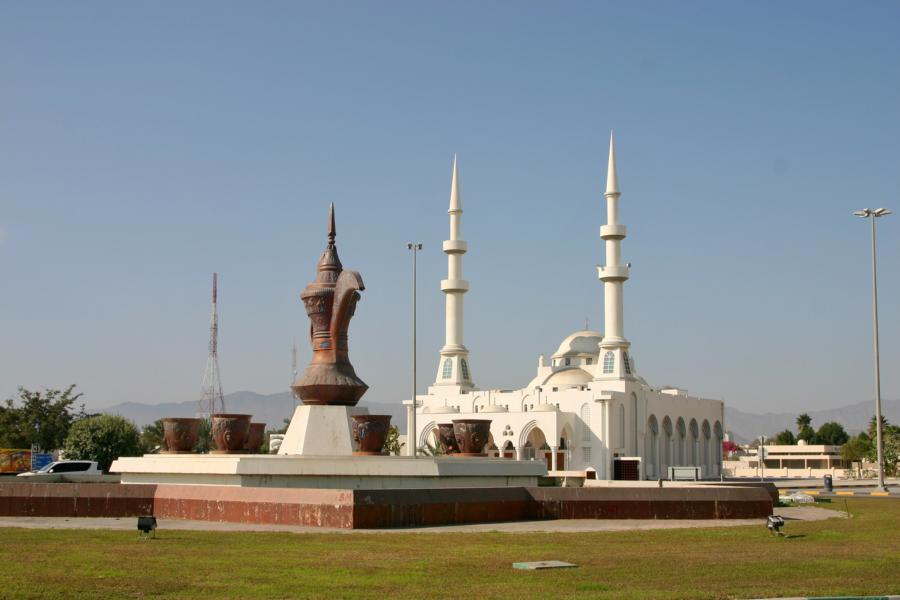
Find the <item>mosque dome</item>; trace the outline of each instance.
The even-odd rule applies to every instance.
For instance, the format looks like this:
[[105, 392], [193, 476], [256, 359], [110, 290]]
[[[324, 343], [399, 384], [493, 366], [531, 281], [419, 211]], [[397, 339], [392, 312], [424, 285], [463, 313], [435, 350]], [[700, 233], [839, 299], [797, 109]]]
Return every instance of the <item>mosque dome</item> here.
[[553, 359], [568, 357], [586, 357], [599, 355], [600, 350], [599, 345], [603, 337], [601, 333], [595, 331], [585, 330], [581, 330], [573, 333], [564, 339], [556, 351], [552, 356]]

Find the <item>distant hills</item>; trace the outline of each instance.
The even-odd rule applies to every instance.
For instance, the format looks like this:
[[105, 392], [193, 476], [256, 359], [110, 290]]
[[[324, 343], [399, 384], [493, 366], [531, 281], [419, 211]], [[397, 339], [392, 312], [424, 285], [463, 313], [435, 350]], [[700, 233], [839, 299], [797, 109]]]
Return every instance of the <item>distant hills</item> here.
[[[732, 432], [732, 440], [741, 443], [746, 443], [762, 435], [771, 436], [785, 429], [796, 431], [796, 418], [799, 413], [774, 413], [754, 414], [744, 412], [726, 405], [725, 410], [726, 429]], [[874, 399], [834, 409], [800, 411], [811, 416], [813, 429], [817, 429], [823, 423], [833, 421], [840, 423], [852, 436], [866, 429], [875, 411]], [[886, 400], [882, 399], [882, 415], [892, 423], [900, 423], [900, 400]]]
[[[227, 412], [253, 415], [253, 422], [265, 422], [268, 428], [275, 429], [283, 427], [285, 419], [290, 419], [294, 410], [295, 402], [290, 392], [263, 395], [248, 391], [240, 391], [224, 396]], [[159, 419], [166, 417], [192, 417], [197, 415], [198, 404], [195, 400], [177, 403], [147, 404], [130, 402], [122, 403], [102, 409], [101, 412], [120, 415], [133, 421], [140, 427], [150, 424]], [[399, 404], [395, 405], [368, 403], [364, 399], [359, 405], [368, 408], [371, 414], [392, 414], [392, 423], [401, 426], [401, 432], [405, 433], [406, 407]]]
[[[263, 395], [247, 391], [241, 391], [226, 395], [225, 400], [228, 412], [251, 414], [255, 422], [265, 422], [269, 428], [275, 429], [283, 426], [284, 419], [291, 418], [295, 404], [290, 392]], [[726, 405], [725, 412], [726, 429], [732, 433], [732, 440], [744, 444], [763, 434], [770, 436], [785, 429], [795, 430], [797, 413], [775, 413], [755, 414], [744, 412]], [[103, 409], [102, 412], [124, 416], [142, 427], [164, 417], [191, 417], [197, 414], [197, 401], [188, 401], [179, 403], [148, 404], [134, 403], [122, 403]], [[805, 411], [812, 419], [814, 429], [828, 421], [840, 422], [852, 435], [867, 428], [874, 411], [874, 401], [866, 401], [834, 409]], [[392, 414], [392, 421], [405, 435], [406, 419], [406, 407], [400, 404], [383, 404], [363, 401], [359, 405], [368, 408], [371, 414]], [[900, 400], [882, 400], [883, 415], [892, 423], [900, 423]]]

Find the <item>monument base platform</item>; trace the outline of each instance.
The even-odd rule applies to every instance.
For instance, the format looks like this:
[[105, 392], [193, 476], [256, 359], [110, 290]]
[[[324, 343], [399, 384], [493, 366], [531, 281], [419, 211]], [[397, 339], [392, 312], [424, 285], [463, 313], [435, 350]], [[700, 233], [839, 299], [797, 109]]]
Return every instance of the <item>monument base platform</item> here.
[[85, 483], [0, 483], [0, 516], [131, 517], [150, 515], [162, 518], [350, 529], [388, 528], [531, 520], [586, 519], [763, 519], [772, 514], [773, 505], [768, 491], [760, 487], [683, 486], [667, 488], [523, 488], [404, 489], [386, 490], [291, 489], [225, 486]]
[[151, 454], [140, 457], [127, 457], [116, 460], [111, 467], [111, 472], [121, 474], [122, 483], [207, 485], [265, 488], [339, 489], [343, 490], [481, 488], [527, 487], [538, 485], [538, 479], [548, 473], [543, 462], [485, 458], [372, 456], [222, 455]]
[[351, 421], [352, 416], [368, 414], [368, 409], [359, 407], [320, 405], [301, 405], [296, 408], [282, 442], [278, 455], [351, 456], [355, 446], [352, 438]]

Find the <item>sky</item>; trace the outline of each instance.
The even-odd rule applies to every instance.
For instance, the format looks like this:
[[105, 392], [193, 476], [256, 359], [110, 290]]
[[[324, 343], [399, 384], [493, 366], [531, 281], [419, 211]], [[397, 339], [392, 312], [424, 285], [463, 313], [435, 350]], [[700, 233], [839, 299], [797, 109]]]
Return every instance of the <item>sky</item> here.
[[[594, 265], [605, 262], [601, 239], [609, 132], [616, 134], [621, 220], [629, 229], [621, 254], [633, 266], [625, 290], [625, 328], [639, 372], [652, 386], [675, 385], [748, 412], [799, 412], [840, 406], [873, 398], [870, 228], [850, 213], [864, 207], [900, 208], [900, 2], [226, 2], [0, 2], [0, 400], [26, 388], [77, 386], [92, 409], [128, 401], [154, 403], [197, 400], [206, 360], [212, 271], [219, 272], [220, 361], [224, 391], [284, 392], [291, 383], [291, 347], [296, 341], [301, 371], [310, 356], [307, 319], [299, 298], [325, 245], [328, 203], [335, 202], [339, 252], [345, 268], [361, 271], [366, 287], [350, 329], [351, 359], [375, 402], [398, 402], [410, 396], [412, 258], [405, 243], [422, 242], [418, 263], [418, 392], [435, 379], [444, 332], [440, 279], [446, 277], [447, 208], [453, 154], [459, 156], [467, 280], [465, 337], [474, 381], [482, 388], [519, 388], [533, 378], [539, 354], [551, 355], [566, 335], [585, 326], [602, 330], [603, 296]], [[883, 397], [900, 398], [900, 213], [877, 221]]]

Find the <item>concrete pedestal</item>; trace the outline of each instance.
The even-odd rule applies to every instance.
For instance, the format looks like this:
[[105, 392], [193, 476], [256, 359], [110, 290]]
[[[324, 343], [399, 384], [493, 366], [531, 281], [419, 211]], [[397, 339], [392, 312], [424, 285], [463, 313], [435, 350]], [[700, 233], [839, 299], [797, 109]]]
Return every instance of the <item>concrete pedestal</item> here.
[[341, 406], [311, 405], [303, 405], [296, 408], [278, 453], [280, 455], [331, 456], [351, 456], [354, 450], [351, 427], [351, 417], [355, 415], [368, 414], [368, 410], [364, 408]]
[[546, 466], [540, 461], [514, 461], [502, 459], [448, 457], [352, 456], [201, 455], [156, 454], [139, 457], [122, 457], [112, 463], [111, 472], [120, 473], [122, 484], [170, 484], [228, 486], [255, 488], [289, 488], [363, 490], [388, 489], [503, 488], [536, 486], [540, 477], [546, 476]]

